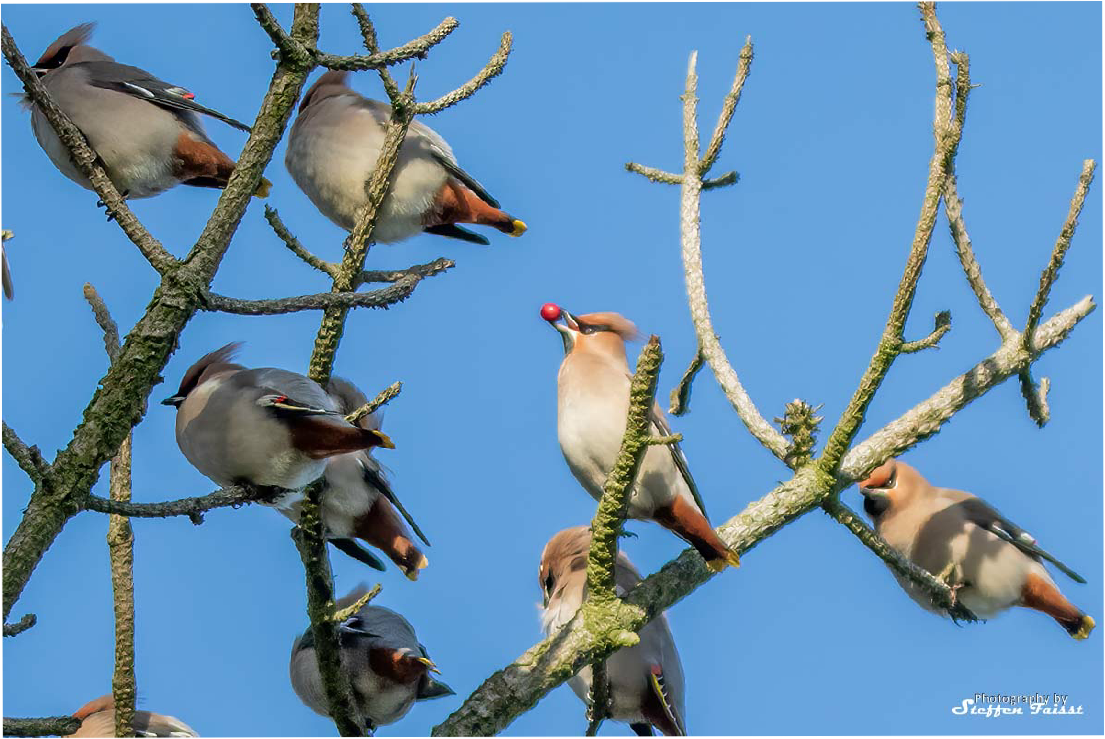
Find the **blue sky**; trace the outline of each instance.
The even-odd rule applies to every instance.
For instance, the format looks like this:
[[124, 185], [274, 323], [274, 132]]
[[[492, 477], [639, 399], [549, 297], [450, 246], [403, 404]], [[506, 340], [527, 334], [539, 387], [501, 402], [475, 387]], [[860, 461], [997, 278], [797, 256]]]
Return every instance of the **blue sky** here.
[[[399, 448], [380, 453], [397, 491], [434, 544], [419, 583], [333, 555], [338, 590], [381, 581], [380, 603], [406, 614], [458, 696], [422, 704], [379, 735], [424, 735], [485, 678], [539, 639], [537, 562], [545, 541], [560, 529], [589, 521], [595, 507], [564, 464], [556, 439], [555, 380], [562, 344], [536, 312], [548, 300], [578, 312], [618, 310], [664, 341], [663, 396], [678, 379], [694, 347], [678, 249], [678, 191], [624, 172], [630, 160], [675, 171], [682, 160], [679, 99], [689, 52], [699, 49], [700, 119], [711, 130], [746, 34], [755, 42], [755, 62], [717, 171], [737, 169], [742, 182], [703, 199], [703, 249], [715, 325], [750, 394], [769, 419], [795, 396], [823, 406], [827, 435], [873, 352], [912, 237], [931, 151], [934, 78], [931, 52], [913, 4], [379, 5], [370, 8], [383, 46], [398, 45], [454, 14], [462, 27], [416, 66], [423, 100], [468, 80], [511, 29], [516, 47], [504, 75], [476, 97], [428, 122], [450, 141], [461, 163], [531, 229], [517, 241], [492, 233], [490, 249], [428, 236], [371, 251], [369, 266], [389, 269], [448, 255], [457, 269], [422, 283], [412, 299], [386, 312], [357, 312], [349, 321], [335, 369], [372, 394], [398, 378], [405, 383], [383, 426]], [[1074, 643], [1048, 617], [1021, 610], [961, 629], [914, 606], [879, 561], [840, 526], [816, 510], [779, 533], [668, 612], [687, 675], [687, 725], [694, 734], [1101, 733], [1102, 635]], [[292, 639], [306, 626], [302, 569], [282, 515], [255, 506], [211, 512], [200, 528], [183, 519], [136, 521], [137, 678], [142, 707], [177, 715], [205, 735], [328, 735], [335, 727], [299, 704], [286, 677]], [[957, 166], [968, 226], [988, 283], [1014, 324], [1021, 326], [1085, 158], [1101, 159], [1101, 6], [1094, 3], [963, 3], [939, 7], [949, 46], [971, 53], [974, 90]], [[12, 95], [3, 95], [3, 217], [18, 298], [3, 305], [3, 418], [49, 457], [65, 445], [106, 365], [101, 338], [81, 295], [86, 280], [96, 286], [125, 330], [141, 315], [156, 284], [152, 271], [86, 192], [52, 168]], [[904, 457], [935, 483], [980, 493], [1090, 581], [1060, 583], [1069, 597], [1102, 623], [1102, 328], [1097, 311], [1035, 369], [1052, 380], [1050, 425], [1040, 431], [1028, 418], [1014, 381], [964, 409], [940, 434]], [[240, 120], [252, 120], [271, 75], [270, 45], [245, 5], [4, 5], [2, 19], [31, 60], [68, 27], [96, 19], [95, 46], [195, 92], [198, 100]], [[104, 515], [86, 512], [73, 519], [46, 555], [12, 614], [38, 613], [38, 627], [3, 643], [5, 716], [67, 713], [110, 688], [112, 619]], [[996, 349], [995, 333], [973, 300], [941, 216], [906, 335], [926, 335], [938, 310], [951, 309], [954, 325], [938, 350], [901, 358], [872, 406], [861, 439]], [[789, 475], [748, 435], [707, 371], [696, 382], [691, 415], [674, 420], [714, 523], [721, 523]], [[197, 356], [233, 340], [245, 340], [244, 363], [305, 370], [320, 314], [265, 318], [200, 314], [189, 324], [151, 400], [168, 396]], [[218, 293], [255, 298], [318, 292], [329, 285], [281, 246], [254, 201], [213, 284]], [[174, 411], [153, 403], [135, 435], [134, 497], [147, 502], [205, 493], [214, 486], [186, 463], [173, 438]], [[180, 188], [131, 206], [168, 249], [182, 256], [200, 232], [218, 193]], [[1046, 315], [1101, 291], [1101, 187], [1097, 182]], [[284, 170], [282, 143], [266, 174], [274, 186], [269, 201], [306, 245], [337, 260], [343, 234], [312, 207]], [[1083, 717], [955, 717], [950, 709], [976, 693], [1067, 693]], [[508, 734], [581, 734], [586, 724], [582, 704], [563, 686], [509, 727]], [[642, 571], [652, 572], [683, 549], [681, 541], [652, 524], [632, 523], [625, 549]], [[347, 6], [327, 5], [322, 11], [322, 47], [340, 54], [360, 50]], [[29, 494], [29, 482], [4, 455], [3, 536], [11, 536]], [[245, 135], [211, 120], [208, 133], [234, 156]], [[366, 95], [383, 96], [375, 74], [360, 73], [353, 84]], [[3, 93], [21, 90], [15, 75], [3, 70]], [[627, 735], [628, 727], [607, 723], [602, 734]]]

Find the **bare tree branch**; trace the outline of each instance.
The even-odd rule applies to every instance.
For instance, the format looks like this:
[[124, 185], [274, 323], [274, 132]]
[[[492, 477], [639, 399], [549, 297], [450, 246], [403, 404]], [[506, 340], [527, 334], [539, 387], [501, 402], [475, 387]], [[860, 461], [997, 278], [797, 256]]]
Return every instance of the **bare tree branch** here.
[[938, 344], [943, 335], [951, 329], [951, 315], [950, 311], [941, 311], [934, 316], [934, 329], [929, 335], [920, 340], [907, 342], [902, 343], [899, 348], [900, 354], [913, 353], [930, 348], [938, 348]]
[[1042, 378], [1038, 386], [1034, 381], [1030, 370], [1026, 368], [1019, 373], [1020, 388], [1022, 396], [1025, 400], [1029, 414], [1032, 420], [1041, 428], [1050, 420], [1050, 412], [1047, 400], [1047, 395], [1050, 388], [1050, 380], [1046, 377]]
[[625, 165], [627, 171], [639, 174], [653, 182], [665, 184], [681, 185], [683, 181], [683, 175], [671, 173], [655, 168], [632, 162], [630, 162]]
[[346, 420], [350, 423], [356, 424], [362, 418], [373, 413], [378, 409], [399, 395], [402, 388], [402, 383], [397, 381], [382, 391], [371, 401], [353, 411], [346, 416]]
[[318, 64], [332, 70], [354, 71], [384, 68], [416, 58], [424, 58], [429, 49], [441, 42], [460, 25], [455, 18], [447, 17], [436, 27], [426, 34], [403, 45], [390, 50], [364, 55], [341, 56], [320, 52], [315, 53], [315, 59]]
[[453, 91], [433, 101], [415, 104], [415, 113], [419, 115], [435, 114], [470, 97], [502, 73], [511, 51], [512, 43], [512, 34], [506, 30], [501, 39], [500, 47], [484, 67], [472, 79]]
[[1039, 288], [1031, 304], [1025, 330], [1022, 335], [1027, 348], [1042, 314], [1043, 308], [1047, 302], [1053, 285], [1057, 278], [1077, 227], [1077, 219], [1081, 211], [1095, 172], [1096, 164], [1091, 158], [1084, 161], [1075, 194], [1072, 198], [1069, 210], [1047, 266], [1041, 275]]
[[740, 98], [743, 87], [749, 73], [753, 56], [753, 50], [751, 36], [747, 36], [745, 43], [740, 52], [738, 65], [733, 84], [729, 93], [725, 96], [721, 113], [706, 151], [699, 163], [698, 173], [701, 178], [710, 170], [720, 154], [726, 133]]
[[332, 620], [339, 625], [354, 615], [375, 598], [381, 591], [381, 584], [376, 584], [375, 586], [359, 598], [353, 603], [346, 607], [335, 611]]
[[7, 27], [2, 27], [2, 48], [6, 60], [23, 84], [24, 88], [34, 103], [42, 112], [61, 141], [71, 152], [73, 162], [90, 183], [109, 213], [156, 271], [164, 275], [176, 267], [177, 261], [145, 228], [132, 212], [108, 176], [99, 158], [89, 145], [81, 132], [55, 103], [16, 45]]
[[18, 622], [11, 624], [5, 623], [3, 626], [3, 637], [9, 637], [16, 636], [33, 627], [37, 622], [37, 616], [31, 612], [23, 616]]
[[36, 484], [40, 482], [43, 474], [47, 471], [48, 465], [43, 459], [37, 446], [28, 446], [19, 438], [15, 431], [4, 422], [2, 427], [3, 443], [8, 452], [21, 468]]
[[610, 711], [610, 687], [607, 674], [605, 660], [598, 660], [592, 666], [592, 684], [589, 705], [587, 713], [588, 717], [588, 725], [584, 735], [590, 737], [597, 736], [598, 730], [605, 719], [609, 717]]
[[265, 205], [265, 218], [276, 234], [293, 253], [309, 265], [333, 278], [337, 270], [337, 266], [318, 257], [305, 248], [283, 223], [276, 209]]
[[72, 734], [80, 728], [82, 722], [72, 716], [57, 716], [42, 718], [3, 718], [3, 735], [13, 737], [67, 736]]
[[170, 501], [150, 503], [141, 503], [118, 501], [90, 495], [84, 500], [83, 507], [89, 510], [105, 513], [131, 517], [150, 518], [160, 518], [176, 516], [188, 516], [195, 525], [202, 524], [204, 512], [223, 507], [238, 507], [245, 504], [263, 502], [267, 496], [262, 492], [243, 485], [216, 490], [205, 496], [185, 498]]
[[689, 406], [693, 381], [705, 363], [700, 344], [695, 354], [676, 387], [670, 392], [670, 400], [669, 413], [676, 416], [684, 415], [690, 410]]
[[213, 293], [209, 294], [205, 310], [244, 315], [273, 315], [312, 310], [348, 310], [354, 308], [387, 308], [408, 298], [423, 278], [416, 274], [408, 274], [388, 287], [368, 292], [331, 292], [277, 299], [257, 300], [248, 300], [233, 298]]
[[917, 286], [926, 258], [940, 203], [947, 172], [958, 144], [958, 132], [952, 123], [953, 90], [944, 34], [935, 13], [935, 3], [921, 2], [920, 7], [925, 27], [934, 55], [937, 79], [934, 130], [935, 143], [920, 214], [904, 271], [879, 344], [852, 398], [826, 443], [821, 463], [828, 473], [834, 472], [858, 432], [870, 403], [901, 349], [905, 324], [908, 318]]

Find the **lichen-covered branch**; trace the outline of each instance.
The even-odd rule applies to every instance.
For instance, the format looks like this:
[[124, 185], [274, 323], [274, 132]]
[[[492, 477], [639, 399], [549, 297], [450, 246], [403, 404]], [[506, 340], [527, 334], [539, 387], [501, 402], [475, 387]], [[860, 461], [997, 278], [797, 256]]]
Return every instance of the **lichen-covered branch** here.
[[357, 308], [385, 308], [403, 301], [411, 295], [422, 279], [421, 275], [411, 273], [402, 277], [391, 286], [368, 292], [341, 292], [321, 293], [285, 298], [252, 300], [233, 298], [213, 293], [208, 294], [205, 310], [242, 315], [276, 315], [311, 310], [346, 310]]
[[699, 177], [705, 176], [712, 167], [720, 153], [726, 133], [740, 98], [743, 87], [749, 73], [753, 56], [753, 50], [751, 36], [747, 36], [745, 43], [740, 52], [738, 66], [730, 92], [724, 98], [721, 112], [712, 136], [705, 153], [699, 163]]
[[[3, 614], [6, 619], [40, 560], [70, 517], [82, 509], [104, 463], [114, 456], [131, 428], [141, 420], [151, 388], [162, 379], [160, 375], [185, 326], [193, 316], [220, 263], [262, 173], [282, 135], [310, 68], [278, 63], [260, 112], [233, 176], [187, 261], [168, 268], [145, 313], [130, 331], [117, 358], [99, 384], [70, 441], [38, 480], [19, 524], [3, 549]], [[316, 44], [318, 5], [302, 4], [295, 7], [291, 35], [303, 43]], [[12, 60], [18, 50], [4, 28], [5, 55]]]
[[447, 17], [428, 33], [394, 49], [363, 55], [340, 56], [317, 51], [314, 56], [318, 64], [332, 70], [357, 71], [383, 68], [417, 58], [424, 58], [429, 49], [440, 43], [459, 26], [459, 21], [451, 17]]
[[695, 354], [676, 387], [670, 392], [670, 400], [669, 413], [676, 416], [683, 415], [688, 412], [693, 382], [698, 373], [704, 365], [704, 359], [700, 344]]
[[910, 581], [911, 585], [923, 590], [929, 595], [934, 606], [943, 610], [955, 621], [976, 621], [977, 617], [956, 598], [953, 590], [945, 583], [891, 549], [887, 543], [865, 524], [858, 514], [834, 497], [830, 497], [821, 505], [827, 514], [846, 527], [869, 549], [887, 564], [894, 572]]
[[950, 311], [941, 311], [934, 316], [934, 329], [930, 334], [919, 340], [902, 343], [899, 348], [899, 352], [903, 354], [913, 353], [930, 348], [938, 348], [938, 344], [943, 335], [951, 329], [951, 315]]
[[345, 419], [350, 423], [356, 424], [362, 418], [373, 413], [381, 407], [399, 395], [402, 388], [402, 383], [397, 381], [382, 391], [372, 400], [348, 414]]
[[659, 337], [652, 335], [640, 355], [630, 388], [627, 421], [618, 454], [603, 486], [603, 493], [591, 525], [592, 534], [587, 566], [587, 601], [591, 605], [616, 599], [615, 571], [618, 549], [618, 538], [628, 513], [631, 489], [649, 445], [651, 408], [654, 402], [662, 354]]
[[1031, 304], [1023, 336], [1027, 347], [1042, 314], [1043, 308], [1048, 300], [1052, 286], [1057, 278], [1077, 227], [1077, 219], [1081, 211], [1095, 172], [1096, 164], [1094, 160], [1088, 159], [1084, 161], [1075, 193], [1072, 198], [1069, 210], [1052, 253], [1048, 264], [1041, 274], [1039, 288]]
[[901, 349], [904, 330], [927, 254], [947, 174], [958, 144], [958, 132], [952, 121], [954, 89], [951, 80], [947, 49], [943, 31], [936, 16], [934, 2], [921, 2], [920, 7], [923, 21], [933, 52], [936, 70], [936, 98], [934, 124], [934, 151], [930, 162], [927, 183], [913, 240], [902, 276], [879, 344], [852, 398], [830, 435], [820, 462], [829, 473], [835, 472], [862, 424], [868, 407]]
[[[741, 420], [760, 443], [781, 459], [785, 456], [787, 441], [761, 414], [745, 390], [735, 370], [729, 361], [713, 327], [707, 300], [701, 252], [700, 213], [700, 197], [703, 186], [697, 123], [697, 93], [696, 53], [692, 53], [689, 63], [685, 89], [683, 97], [684, 169], [681, 186], [680, 228], [683, 260], [689, 307], [702, 354]], [[750, 39], [746, 54], [742, 51], [741, 63], [736, 80], [742, 84], [752, 58]], [[719, 147], [724, 134], [715, 132]], [[731, 101], [734, 106], [740, 90]], [[730, 120], [723, 112], [722, 121]]]
[[29, 446], [22, 441], [13, 429], [4, 422], [2, 426], [2, 433], [3, 443], [6, 449], [19, 466], [34, 482], [38, 483], [48, 467], [37, 446]]
[[374, 599], [381, 591], [381, 585], [377, 584], [354, 602], [344, 608], [335, 611], [333, 615], [332, 620], [339, 625], [357, 613], [362, 608]]
[[318, 257], [305, 248], [283, 223], [276, 209], [265, 205], [265, 218], [275, 233], [294, 254], [309, 265], [333, 278], [337, 270], [337, 266]]
[[[135, 674], [134, 637], [133, 534], [128, 517], [113, 515], [109, 517], [107, 537], [112, 585], [115, 626], [115, 663], [112, 684], [112, 691], [115, 708], [115, 737], [134, 736], [133, 722], [137, 691]], [[110, 464], [109, 483], [110, 496], [113, 501], [129, 502], [131, 495], [131, 458], [132, 436], [128, 434]], [[110, 361], [114, 361], [120, 350], [118, 328], [105, 303], [91, 284], [86, 282], [83, 292], [97, 323], [103, 331], [105, 350]]]
[[112, 183], [96, 153], [92, 150], [81, 132], [55, 103], [16, 45], [7, 27], [2, 27], [2, 46], [5, 59], [22, 82], [27, 93], [44, 115], [59, 138], [71, 153], [73, 162], [90, 183], [109, 213], [156, 271], [164, 275], [176, 265], [177, 261], [145, 228], [126, 204], [125, 200]]
[[783, 416], [774, 419], [783, 434], [790, 439], [784, 462], [793, 470], [805, 465], [811, 460], [816, 441], [817, 430], [823, 418], [815, 414], [821, 407], [814, 407], [799, 398], [785, 405]]
[[433, 101], [416, 103], [415, 108], [415, 113], [420, 115], [435, 114], [470, 97], [502, 73], [511, 51], [512, 43], [512, 34], [506, 30], [501, 39], [500, 46], [484, 67], [470, 80], [458, 88]]
[[55, 716], [57, 717], [34, 718], [3, 718], [3, 737], [25, 737], [66, 736], [75, 733], [80, 727], [81, 721], [71, 716]]
[[217, 490], [205, 496], [193, 497], [161, 502], [147, 503], [138, 503], [112, 500], [93, 495], [87, 496], [83, 502], [83, 508], [102, 513], [141, 518], [160, 518], [176, 516], [188, 516], [195, 525], [202, 524], [204, 512], [224, 507], [237, 507], [246, 504], [264, 501], [266, 497], [263, 493], [246, 486], [236, 486]]
[[37, 616], [31, 612], [23, 616], [19, 621], [11, 624], [5, 623], [3, 626], [3, 637], [9, 637], [16, 636], [33, 627], [37, 622]]
[[683, 183], [683, 176], [633, 162], [630, 162], [625, 165], [627, 171], [639, 174], [656, 183], [679, 185]]

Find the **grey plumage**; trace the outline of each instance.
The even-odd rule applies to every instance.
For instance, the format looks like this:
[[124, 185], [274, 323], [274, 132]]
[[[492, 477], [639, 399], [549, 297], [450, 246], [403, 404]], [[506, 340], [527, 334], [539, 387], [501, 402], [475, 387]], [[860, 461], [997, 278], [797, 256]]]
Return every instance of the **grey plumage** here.
[[[430, 671], [436, 669], [409, 622], [401, 615], [389, 609], [369, 604], [339, 626], [342, 668], [348, 672], [355, 705], [364, 726], [369, 730], [398, 721], [407, 713], [415, 702], [454, 694], [448, 686], [430, 677]], [[293, 644], [289, 670], [293, 689], [303, 703], [320, 715], [329, 716], [311, 633], [309, 628]], [[363, 585], [338, 601], [339, 609], [352, 604], [367, 591]]]

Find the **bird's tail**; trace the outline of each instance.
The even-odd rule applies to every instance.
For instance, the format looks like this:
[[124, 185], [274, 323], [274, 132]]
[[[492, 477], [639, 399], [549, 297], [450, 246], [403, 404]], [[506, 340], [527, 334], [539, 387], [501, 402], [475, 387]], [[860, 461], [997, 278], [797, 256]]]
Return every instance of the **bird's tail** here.
[[1068, 633], [1072, 637], [1079, 640], [1086, 639], [1095, 627], [1095, 620], [1068, 601], [1051, 580], [1030, 572], [1021, 593], [1021, 605], [1040, 611], [1054, 618]]
[[428, 559], [409, 537], [409, 533], [392, 504], [382, 495], [377, 498], [368, 512], [357, 519], [355, 526], [355, 535], [370, 545], [380, 550], [400, 568], [409, 580], [417, 580], [420, 571], [428, 566]]
[[704, 558], [708, 567], [714, 572], [720, 572], [727, 566], [740, 567], [739, 555], [728, 547], [697, 508], [681, 496], [677, 496], [669, 506], [657, 509], [653, 515], [654, 520], [675, 533], [692, 545]]

